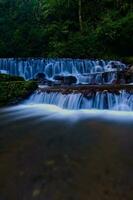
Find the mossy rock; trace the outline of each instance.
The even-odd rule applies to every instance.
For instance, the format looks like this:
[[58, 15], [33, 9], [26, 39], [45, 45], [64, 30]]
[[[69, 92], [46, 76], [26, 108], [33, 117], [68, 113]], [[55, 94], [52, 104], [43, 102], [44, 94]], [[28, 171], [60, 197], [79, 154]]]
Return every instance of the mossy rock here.
[[0, 106], [8, 105], [9, 104], [13, 104], [19, 102], [21, 100], [22, 100], [32, 93], [37, 87], [37, 83], [34, 81], [13, 81], [9, 82], [3, 81], [4, 82], [0, 82]]
[[122, 59], [125, 64], [129, 65], [133, 65], [133, 56], [129, 57], [125, 57]]
[[24, 81], [24, 78], [22, 77], [16, 76], [5, 74], [0, 74], [0, 81]]

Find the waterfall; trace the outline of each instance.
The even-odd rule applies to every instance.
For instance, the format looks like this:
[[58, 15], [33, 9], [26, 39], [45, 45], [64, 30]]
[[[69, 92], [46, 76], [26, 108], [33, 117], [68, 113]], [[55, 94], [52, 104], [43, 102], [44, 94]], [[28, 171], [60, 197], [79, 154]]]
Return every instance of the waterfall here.
[[[45, 80], [44, 84], [47, 86], [49, 82], [60, 85], [65, 84], [67, 85], [72, 84], [101, 85], [104, 84], [113, 84], [117, 83], [118, 77], [118, 72], [125, 70], [126, 66], [119, 61], [90, 60], [76, 59], [56, 59], [34, 58], [26, 58], [28, 59], [20, 58], [0, 58], [0, 73], [5, 73], [24, 77], [27, 80], [33, 79], [40, 75], [41, 78]], [[43, 92], [36, 90], [27, 101], [26, 99], [26, 103], [39, 104], [53, 104], [58, 106], [64, 109], [98, 109], [121, 110], [125, 110], [129, 111], [133, 110], [133, 94], [125, 91], [121, 90], [116, 93], [106, 91], [100, 92], [92, 92], [88, 94], [77, 93], [63, 94], [60, 92]], [[124, 83], [124, 78], [121, 82]]]
[[97, 92], [92, 94], [86, 95], [80, 94], [82, 93], [74, 94], [76, 93], [68, 94], [64, 94], [56, 92], [46, 93], [48, 92], [41, 92], [37, 91], [31, 95], [29, 99], [27, 100], [26, 101], [27, 104], [51, 104], [56, 105], [64, 109], [71, 109], [75, 110], [80, 109], [102, 109], [117, 110], [132, 111], [133, 109], [133, 94], [128, 93], [123, 90], [122, 90], [117, 93], [117, 94], [104, 91], [105, 92]]
[[117, 71], [121, 71], [125, 69], [126, 66], [122, 63], [118, 61], [112, 61], [96, 60], [68, 59], [48, 59], [40, 58], [36, 59], [30, 58], [25, 59], [19, 58], [1, 58], [0, 61], [0, 73], [4, 72], [10, 74], [24, 77], [27, 81], [28, 80], [35, 78], [38, 73], [44, 73], [48, 81], [49, 80], [54, 81], [54, 77], [57, 75], [65, 76], [69, 76], [71, 75], [77, 78], [77, 83], [80, 84], [110, 84], [117, 80]]

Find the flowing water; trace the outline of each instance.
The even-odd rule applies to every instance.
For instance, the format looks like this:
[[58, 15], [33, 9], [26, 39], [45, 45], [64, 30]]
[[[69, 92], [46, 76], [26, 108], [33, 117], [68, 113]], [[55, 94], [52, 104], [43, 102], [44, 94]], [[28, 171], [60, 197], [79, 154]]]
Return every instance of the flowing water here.
[[37, 91], [31, 95], [29, 99], [24, 102], [27, 104], [51, 104], [56, 105], [64, 109], [76, 110], [81, 109], [100, 109], [100, 110], [104, 109], [122, 111], [133, 111], [133, 95], [132, 93], [128, 93], [123, 90], [124, 91], [119, 91], [119, 93], [115, 94], [116, 93], [111, 93], [106, 91], [102, 92], [98, 92], [86, 95], [86, 96], [80, 93], [76, 94], [73, 93], [69, 94], [64, 94], [56, 92], [51, 92], [49, 93], [45, 92], [41, 92]]
[[[21, 76], [28, 80], [31, 79], [35, 78], [38, 73], [43, 73], [46, 75], [47, 79], [52, 80], [54, 79], [55, 75], [60, 75], [67, 76], [72, 75], [76, 77], [77, 79], [77, 83], [88, 84], [97, 83], [95, 84], [111, 83], [115, 80], [117, 79], [117, 70], [121, 70], [125, 69], [126, 66], [122, 63], [118, 61], [113, 61], [95, 60], [91, 60], [69, 59], [22, 59], [7, 58], [3, 59], [0, 59], [0, 70], [4, 70], [6, 72], [10, 74]], [[107, 72], [107, 76], [103, 78], [102, 74], [105, 72]]]
[[[54, 78], [57, 76], [64, 76], [62, 77], [72, 76], [76, 77], [77, 81], [76, 85], [77, 84], [86, 84], [90, 85], [95, 84], [113, 84], [117, 79], [117, 74], [119, 71], [123, 71], [127, 66], [118, 61], [91, 60], [71, 59], [42, 59], [44, 58], [36, 59], [31, 58], [27, 59], [22, 59], [6, 58], [4, 59], [0, 59], [0, 67], [1, 73], [7, 73], [15, 75], [21, 76], [28, 80], [34, 78], [40, 73], [44, 74], [47, 80], [52, 80], [54, 85], [56, 81]], [[25, 103], [28, 104], [51, 104], [56, 105], [64, 109], [74, 109], [72, 110], [81, 109], [99, 109], [118, 110], [133, 111], [133, 94], [125, 91], [120, 91], [116, 93], [107, 92], [107, 91], [91, 93], [84, 95], [80, 93], [77, 94], [73, 93], [69, 94], [65, 94], [54, 92], [46, 93], [48, 92], [41, 92], [35, 91], [31, 96]], [[124, 84], [124, 78], [122, 82]]]
[[133, 145], [133, 112], [125, 112], [89, 110], [80, 110], [76, 111], [68, 110], [64, 110], [58, 107], [51, 105], [35, 104], [37, 105], [21, 105], [0, 109], [0, 200], [32, 200], [36, 199], [43, 200], [66, 200], [70, 199], [79, 200], [101, 200], [105, 199], [112, 200], [132, 200], [133, 196], [133, 175], [132, 171], [133, 167], [132, 157]]
[[[65, 94], [54, 92], [40, 92], [37, 90], [27, 99], [19, 105], [0, 109], [0, 200], [80, 200], [133, 200], [133, 163], [132, 159], [133, 145], [133, 94], [122, 90], [116, 93], [104, 91], [92, 93], [85, 95], [78, 93]], [[110, 84], [116, 79], [117, 71], [125, 69], [125, 65], [119, 62], [115, 62], [117, 69], [111, 64], [113, 62], [64, 59], [60, 60], [44, 59], [0, 59], [0, 69], [1, 73], [7, 73], [22, 76], [26, 79], [31, 79], [41, 72], [45, 74], [49, 80], [53, 80], [55, 75], [62, 75], [66, 76], [72, 74], [77, 78], [77, 83], [89, 84], [94, 82], [100, 84], [106, 83]], [[102, 76], [102, 72], [108, 72], [106, 78]]]

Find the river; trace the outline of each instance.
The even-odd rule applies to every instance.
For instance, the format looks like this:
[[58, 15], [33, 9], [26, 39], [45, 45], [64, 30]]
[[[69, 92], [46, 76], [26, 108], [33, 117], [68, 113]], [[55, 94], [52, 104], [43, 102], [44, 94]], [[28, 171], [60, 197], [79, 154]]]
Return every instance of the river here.
[[0, 109], [0, 200], [30, 200], [34, 199], [43, 200], [117, 200], [133, 200], [133, 161], [132, 157], [133, 147], [133, 112], [90, 110], [79, 110], [75, 111], [65, 110], [52, 105], [19, 105], [17, 106], [4, 108]]

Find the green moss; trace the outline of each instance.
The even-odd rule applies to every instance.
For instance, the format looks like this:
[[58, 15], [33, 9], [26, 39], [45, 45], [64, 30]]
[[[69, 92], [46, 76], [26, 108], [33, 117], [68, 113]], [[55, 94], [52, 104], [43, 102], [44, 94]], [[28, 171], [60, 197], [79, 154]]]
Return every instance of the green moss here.
[[0, 82], [0, 106], [9, 105], [7, 104], [17, 103], [18, 101], [23, 99], [32, 93], [37, 87], [37, 86], [36, 82], [32, 81], [4, 81], [6, 82], [2, 81], [4, 82]]
[[126, 57], [122, 59], [124, 63], [133, 65], [133, 56], [131, 57]]
[[0, 79], [1, 83], [3, 81], [24, 81], [24, 78], [22, 77], [9, 75], [7, 74], [0, 74]]

